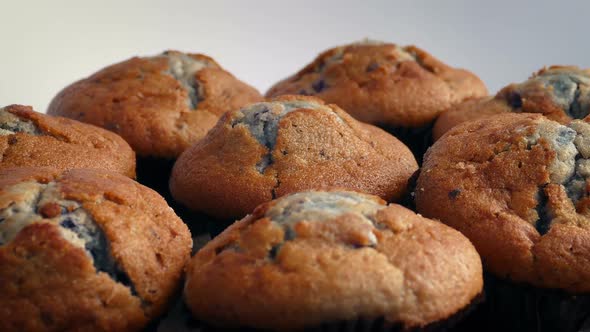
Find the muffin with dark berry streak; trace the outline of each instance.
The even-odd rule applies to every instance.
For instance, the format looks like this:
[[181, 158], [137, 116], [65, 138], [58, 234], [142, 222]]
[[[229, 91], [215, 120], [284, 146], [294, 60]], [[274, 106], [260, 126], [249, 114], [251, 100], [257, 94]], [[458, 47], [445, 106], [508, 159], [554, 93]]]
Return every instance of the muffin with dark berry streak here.
[[313, 95], [321, 98], [327, 102], [336, 104], [360, 121], [384, 126], [411, 148], [419, 159], [431, 142], [430, 129], [438, 114], [452, 105], [468, 98], [478, 97], [487, 95], [487, 89], [478, 77], [465, 70], [453, 68], [443, 63], [418, 47], [412, 46], [403, 47], [392, 43], [365, 41], [330, 49], [322, 53], [311, 63], [294, 75], [274, 85], [267, 93], [267, 97], [273, 97], [284, 94], [298, 94]]
[[463, 122], [508, 112], [523, 113], [540, 113], [552, 120], [565, 124], [575, 119], [585, 119], [590, 113], [590, 70], [571, 66], [552, 66], [540, 70], [526, 81], [518, 84], [510, 84], [498, 92], [496, 96], [467, 101], [453, 107], [444, 113], [437, 119], [433, 131], [435, 141], [454, 126]]
[[86, 78], [72, 84], [61, 91], [53, 100], [48, 109], [48, 114], [64, 116], [99, 126], [116, 132], [128, 142], [138, 155], [138, 180], [154, 188], [166, 196], [170, 169], [174, 161], [182, 151], [203, 137], [224, 112], [236, 109], [250, 102], [260, 101], [263, 97], [254, 88], [237, 79], [209, 57], [201, 54], [191, 54], [174, 51], [168, 51], [153, 57], [137, 57], [109, 66]]
[[135, 155], [132, 149], [121, 137], [104, 129], [62, 117], [55, 117], [36, 112], [31, 107], [19, 105], [10, 105], [0, 109], [0, 169], [5, 168], [39, 166], [49, 166], [61, 170], [77, 168], [99, 168], [117, 172], [132, 178], [135, 178]]
[[262, 204], [250, 215], [232, 225], [198, 252], [189, 263], [184, 293], [185, 301], [195, 317], [217, 327], [254, 328], [262, 330], [359, 331], [445, 331], [477, 302], [482, 291], [482, 269], [480, 259], [470, 242], [458, 232], [440, 223], [424, 218], [397, 204], [386, 205], [379, 197], [354, 192], [337, 190], [300, 192]]
[[579, 331], [583, 324], [590, 322], [590, 260], [590, 181], [590, 124], [579, 119], [563, 125], [539, 114], [520, 114], [506, 113], [460, 124], [452, 129], [433, 145], [426, 155], [416, 187], [416, 204], [418, 212], [429, 218], [435, 218], [459, 230], [471, 240], [482, 257], [484, 268], [490, 273], [486, 283], [489, 290], [486, 295], [492, 314], [490, 323], [499, 331]]
[[138, 331], [163, 312], [178, 290], [184, 267], [189, 258], [192, 243], [188, 229], [157, 193], [120, 174], [101, 170], [77, 169], [63, 172], [50, 168], [0, 169], [0, 295], [0, 331]]
[[404, 195], [409, 179], [418, 167], [413, 155], [403, 143], [379, 128], [359, 122], [335, 105], [327, 104], [316, 98], [301, 96], [282, 96], [268, 102], [258, 103], [224, 114], [214, 129], [203, 139], [184, 152], [174, 166], [170, 182], [171, 193], [175, 199], [189, 208], [222, 219], [242, 218], [260, 204], [286, 194], [318, 187], [343, 187], [380, 196], [386, 200], [398, 200]]

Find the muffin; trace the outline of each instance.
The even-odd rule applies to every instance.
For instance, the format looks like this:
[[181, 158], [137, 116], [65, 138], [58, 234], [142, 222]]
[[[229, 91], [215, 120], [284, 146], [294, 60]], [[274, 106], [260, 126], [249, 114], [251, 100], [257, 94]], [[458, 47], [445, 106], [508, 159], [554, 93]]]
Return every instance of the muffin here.
[[135, 154], [128, 144], [119, 136], [103, 129], [66, 118], [49, 116], [44, 114], [35, 112], [31, 107], [18, 105], [10, 105], [0, 109], [0, 168], [49, 166], [61, 170], [77, 168], [99, 168], [120, 173], [131, 178], [135, 178]]
[[405, 143], [420, 157], [431, 141], [430, 133], [431, 125], [440, 112], [465, 99], [487, 95], [487, 89], [478, 77], [465, 70], [452, 68], [415, 46], [402, 47], [396, 44], [370, 41], [361, 42], [334, 48], [323, 52], [311, 63], [294, 75], [274, 85], [267, 93], [267, 98], [285, 94], [300, 94], [317, 96], [330, 103], [336, 103], [346, 111], [360, 121], [384, 126]]
[[348, 331], [357, 330], [377, 331], [444, 330], [460, 313], [473, 305], [482, 291], [482, 272], [480, 259], [470, 242], [458, 232], [440, 223], [424, 218], [405, 208], [395, 204], [387, 205], [379, 197], [346, 191], [310, 191], [289, 195], [261, 205], [250, 215], [232, 225], [198, 252], [189, 262], [184, 292], [185, 300], [195, 317], [215, 326], [240, 328], [247, 327], [268, 330], [308, 330], [333, 327]]
[[109, 66], [86, 78], [74, 83], [63, 90], [54, 98], [48, 109], [48, 114], [64, 116], [99, 126], [118, 133], [128, 142], [138, 155], [138, 180], [166, 194], [169, 173], [175, 159], [189, 146], [203, 137], [225, 111], [237, 109], [247, 103], [261, 100], [262, 96], [252, 87], [242, 82], [226, 71], [211, 58], [201, 54], [190, 54], [173, 51], [167, 51], [157, 56], [149, 57], [135, 57], [123, 62]]
[[455, 125], [463, 122], [506, 112], [513, 112], [540, 113], [552, 120], [565, 124], [575, 119], [583, 119], [590, 114], [590, 70], [571, 66], [552, 66], [540, 70], [525, 82], [518, 84], [510, 84], [498, 92], [497, 96], [468, 101], [453, 107], [448, 111], [442, 113], [436, 122], [433, 131], [435, 141]]
[[590, 272], [590, 202], [588, 177], [590, 173], [590, 124], [579, 119], [564, 125], [537, 114], [520, 114], [506, 113], [461, 124], [452, 129], [431, 147], [426, 155], [416, 187], [416, 204], [418, 212], [429, 218], [435, 218], [459, 230], [471, 240], [482, 257], [485, 269], [490, 273], [488, 297], [496, 313], [491, 322], [500, 325], [497, 330], [530, 331], [577, 331], [584, 320], [590, 318], [589, 284]]
[[187, 228], [157, 193], [117, 173], [94, 169], [78, 169], [62, 172], [52, 168], [17, 168], [0, 170], [0, 295], [0, 331], [137, 331], [163, 312], [178, 289], [184, 267], [190, 257], [191, 237]]
[[174, 166], [170, 182], [171, 193], [176, 200], [193, 210], [202, 212], [220, 219], [242, 218], [260, 204], [286, 194], [303, 190], [322, 187], [342, 187], [377, 195], [388, 201], [400, 199], [406, 191], [408, 179], [417, 169], [417, 164], [408, 148], [394, 137], [376, 127], [356, 121], [336, 105], [326, 104], [317, 98], [301, 96], [282, 96], [268, 102], [253, 104], [239, 110], [226, 113], [204, 139], [195, 144], [181, 155]]

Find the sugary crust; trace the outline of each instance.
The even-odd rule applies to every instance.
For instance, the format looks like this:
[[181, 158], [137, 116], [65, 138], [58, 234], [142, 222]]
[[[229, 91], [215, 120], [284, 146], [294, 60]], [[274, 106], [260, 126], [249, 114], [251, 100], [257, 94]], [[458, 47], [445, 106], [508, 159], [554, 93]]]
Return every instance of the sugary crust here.
[[327, 105], [317, 98], [298, 96], [281, 96], [273, 101], [308, 101], [327, 106], [334, 114], [302, 108], [287, 114], [280, 120], [276, 146], [271, 150], [273, 162], [262, 174], [254, 167], [268, 153], [268, 148], [258, 142], [244, 126], [231, 127], [239, 111], [226, 113], [210, 133], [180, 156], [173, 169], [170, 184], [171, 192], [175, 199], [192, 209], [201, 211], [219, 218], [241, 218], [261, 203], [286, 194], [312, 188], [331, 187], [343, 187], [377, 195], [389, 201], [398, 199], [405, 193], [408, 180], [417, 169], [417, 164], [410, 150], [394, 137], [375, 127], [358, 122], [335, 105]]
[[[451, 68], [424, 51], [414, 46], [401, 47], [390, 43], [382, 44], [353, 44], [328, 50], [319, 55], [315, 60], [296, 74], [276, 84], [265, 95], [271, 97], [287, 94], [312, 94], [330, 103], [335, 103], [359, 120], [368, 123], [407, 127], [422, 127], [432, 122], [438, 114], [452, 105], [468, 98], [486, 96], [487, 89], [479, 78], [466, 70]], [[323, 80], [321, 89], [312, 88], [319, 80]], [[338, 61], [332, 61], [336, 57], [340, 57]]]
[[48, 166], [63, 170], [78, 168], [100, 168], [120, 173], [132, 178], [135, 178], [135, 154], [129, 145], [119, 136], [101, 128], [65, 118], [50, 116], [33, 111], [31, 107], [18, 105], [4, 106], [4, 110], [24, 120], [32, 122], [40, 131], [39, 136], [22, 132], [8, 135], [0, 135], [0, 168], [25, 167], [41, 167]]
[[[430, 149], [426, 156], [416, 188], [416, 209], [426, 217], [436, 218], [459, 230], [470, 239], [478, 250], [486, 267], [497, 276], [515, 281], [530, 283], [538, 287], [557, 288], [576, 293], [590, 292], [590, 229], [587, 222], [578, 222], [585, 217], [577, 214], [565, 192], [563, 185], [551, 182], [550, 168], [556, 157], [556, 153], [547, 140], [541, 139], [537, 144], [529, 145], [526, 140], [540, 124], [551, 122], [539, 114], [503, 114], [462, 124], [452, 129]], [[544, 204], [560, 215], [554, 217], [547, 233], [541, 234], [535, 226], [545, 208]], [[583, 210], [584, 201], [580, 200], [576, 205]], [[546, 194], [546, 203], [541, 200], [540, 193]]]
[[131, 281], [137, 294], [133, 296], [129, 288], [112, 280], [108, 274], [96, 271], [88, 254], [65, 239], [54, 224], [37, 222], [23, 229], [16, 238], [0, 248], [0, 312], [0, 330], [53, 331], [71, 330], [90, 331], [129, 331], [138, 330], [162, 312], [178, 288], [184, 266], [189, 258], [192, 241], [188, 229], [159, 195], [129, 179], [115, 173], [86, 169], [71, 170], [63, 173], [51, 168], [21, 168], [0, 170], [0, 207], [21, 199], [14, 195], [7, 195], [5, 188], [24, 181], [36, 181], [41, 183], [56, 182], [60, 191], [65, 199], [78, 201], [102, 230], [109, 243], [111, 255]]
[[[377, 212], [375, 219], [382, 226], [371, 228], [378, 242], [375, 247], [354, 247], [342, 240], [358, 237], [357, 230], [365, 225], [354, 214], [344, 214], [325, 221], [303, 220], [294, 225], [298, 236], [283, 243], [276, 257], [272, 258], [269, 253], [272, 247], [283, 241], [284, 231], [277, 223], [264, 215], [277, 201], [260, 205], [251, 215], [232, 225], [198, 252], [189, 263], [184, 298], [195, 317], [215, 325], [241, 327], [245, 326], [276, 330], [297, 330], [320, 325], [325, 322], [384, 318], [390, 323], [400, 323], [407, 327], [423, 326], [449, 317], [469, 304], [482, 291], [482, 273], [480, 259], [470, 242], [459, 233], [437, 222], [423, 218], [409, 210], [394, 204]], [[237, 245], [240, 249], [231, 249], [231, 245]]]
[[[543, 81], [543, 76], [552, 75], [576, 75], [590, 79], [590, 69], [583, 69], [573, 66], [551, 66], [542, 69], [532, 75], [530, 79], [522, 83], [513, 83], [503, 88], [493, 97], [487, 97], [469, 100], [453, 106], [439, 116], [433, 129], [433, 136], [436, 140], [453, 127], [461, 123], [506, 112], [540, 113], [552, 120], [566, 124], [573, 120], [572, 116], [560, 105], [555, 102], [555, 88]], [[579, 82], [584, 92], [590, 87], [583, 82]]]
[[[189, 93], [178, 80], [168, 73], [169, 67], [168, 60], [164, 57], [143, 58], [135, 57], [120, 63], [109, 66], [87, 78], [74, 83], [63, 90], [54, 98], [48, 109], [48, 113], [67, 117], [99, 126], [114, 131], [126, 139], [138, 155], [167, 158], [176, 158], [182, 151], [201, 138], [213, 127], [223, 112], [239, 108], [245, 104], [261, 100], [262, 96], [252, 87], [237, 79], [218, 65], [213, 59], [201, 54], [186, 54], [191, 58], [208, 63], [208, 67], [199, 70], [194, 77], [199, 86], [199, 90], [202, 95], [196, 109], [191, 109], [188, 103]], [[169, 50], [167, 54], [181, 54]]]

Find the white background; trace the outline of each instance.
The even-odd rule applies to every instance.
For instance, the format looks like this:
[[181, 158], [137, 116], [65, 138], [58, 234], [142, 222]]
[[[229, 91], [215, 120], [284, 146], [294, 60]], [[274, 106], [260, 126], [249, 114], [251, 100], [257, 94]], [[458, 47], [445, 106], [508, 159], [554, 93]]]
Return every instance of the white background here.
[[137, 55], [151, 55], [170, 49], [205, 53], [215, 58], [220, 64], [238, 77], [264, 92], [271, 84], [291, 74], [312, 60], [322, 50], [368, 37], [403, 44], [414, 44], [428, 51], [448, 64], [472, 70], [484, 80], [492, 92], [511, 82], [522, 81], [542, 66], [554, 64], [573, 64], [590, 68], [590, 1], [566, 3], [560, 1], [519, 3], [504, 1], [404, 1], [347, 2], [343, 1], [151, 1], [18, 1], [0, 0], [0, 105], [16, 103], [32, 105], [39, 111], [44, 111], [52, 97], [66, 85], [112, 63]]

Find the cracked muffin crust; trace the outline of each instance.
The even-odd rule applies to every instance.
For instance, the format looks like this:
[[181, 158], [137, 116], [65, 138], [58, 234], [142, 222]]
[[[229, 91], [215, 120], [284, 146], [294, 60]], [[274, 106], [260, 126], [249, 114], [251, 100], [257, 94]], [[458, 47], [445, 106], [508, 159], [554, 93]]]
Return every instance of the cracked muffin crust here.
[[184, 266], [189, 258], [192, 243], [189, 231], [160, 196], [151, 190], [121, 175], [103, 170], [79, 169], [63, 172], [50, 168], [18, 168], [0, 170], [0, 294], [0, 331], [56, 331], [73, 330], [96, 331], [137, 331], [163, 312], [178, 288]]
[[565, 124], [575, 119], [585, 119], [590, 113], [590, 69], [583, 69], [573, 66], [552, 66], [544, 68], [535, 73], [528, 80], [518, 84], [510, 84], [498, 92], [496, 96], [467, 101], [457, 105], [440, 115], [435, 124], [433, 134], [435, 141], [454, 126], [464, 122], [505, 112], [526, 113], [540, 113], [552, 120]]
[[479, 78], [465, 70], [452, 68], [436, 59], [426, 52], [414, 46], [402, 47], [396, 44], [371, 41], [365, 41], [335, 48], [323, 52], [311, 63], [294, 75], [274, 85], [267, 93], [267, 97], [290, 94], [314, 95], [330, 103], [335, 103], [357, 119], [364, 122], [399, 127], [417, 128], [426, 126], [433, 122], [440, 112], [467, 98], [487, 95], [487, 90]]
[[218, 218], [241, 218], [260, 204], [288, 193], [319, 187], [343, 187], [377, 195], [387, 200], [399, 199], [405, 193], [408, 180], [417, 169], [417, 164], [408, 148], [394, 137], [375, 127], [355, 120], [335, 105], [329, 105], [316, 98], [301, 96], [281, 96], [269, 102], [252, 104], [240, 110], [226, 113], [204, 139], [185, 151], [178, 159], [173, 169], [170, 184], [171, 193], [175, 199], [190, 208]]
[[261, 205], [250, 215], [232, 225], [198, 252], [189, 263], [184, 293], [185, 300], [195, 317], [216, 325], [228, 327], [251, 327], [273, 330], [299, 330], [336, 322], [355, 322], [362, 318], [368, 321], [368, 330], [396, 326], [402, 330], [428, 326], [434, 322], [443, 321], [470, 304], [482, 290], [482, 271], [480, 259], [470, 242], [458, 232], [440, 223], [424, 218], [405, 208], [395, 204], [388, 205], [376, 196], [344, 191], [310, 191], [292, 194]]
[[106, 67], [98, 72], [67, 87], [54, 98], [48, 109], [48, 114], [60, 115], [96, 125], [118, 133], [126, 140], [140, 157], [175, 158], [185, 149], [193, 143], [203, 137], [225, 111], [237, 109], [247, 103], [261, 100], [262, 96], [252, 87], [239, 80], [223, 69], [210, 57], [200, 54], [191, 54], [174, 51], [167, 51], [157, 56], [149, 57], [135, 57], [123, 62]]
[[588, 178], [590, 171], [590, 123], [578, 120], [565, 125], [550, 120], [539, 114], [517, 114], [507, 113], [462, 124], [452, 129], [427, 152], [416, 188], [416, 209], [425, 216], [438, 219], [459, 230], [470, 239], [478, 250], [487, 269], [497, 276], [517, 282], [524, 282], [542, 288], [554, 288], [573, 293], [590, 293], [590, 267], [588, 263], [590, 251], [590, 202]]
[[33, 111], [31, 107], [19, 105], [10, 105], [0, 109], [0, 168], [49, 166], [61, 170], [76, 168], [99, 168], [117, 172], [135, 178], [135, 154], [128, 144], [119, 136], [103, 129], [66, 118], [50, 116]]

